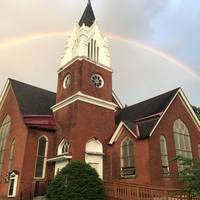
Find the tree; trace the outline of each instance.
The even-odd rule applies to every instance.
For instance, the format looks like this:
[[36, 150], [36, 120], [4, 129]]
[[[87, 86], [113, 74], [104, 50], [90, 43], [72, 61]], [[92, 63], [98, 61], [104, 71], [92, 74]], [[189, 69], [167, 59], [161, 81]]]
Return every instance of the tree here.
[[95, 169], [94, 169], [89, 165], [83, 162], [77, 161], [72, 161], [72, 162], [62, 169], [48, 187], [46, 196], [48, 200], [105, 200], [105, 191], [104, 186], [102, 181], [99, 177]]
[[179, 181], [185, 183], [185, 185], [186, 187], [182, 190], [187, 193], [189, 197], [197, 196], [200, 195], [200, 159], [194, 159], [186, 158], [179, 156], [178, 155], [176, 159], [178, 162], [179, 166], [181, 170], [179, 172]]
[[192, 106], [193, 109], [199, 120], [200, 120], [200, 107]]

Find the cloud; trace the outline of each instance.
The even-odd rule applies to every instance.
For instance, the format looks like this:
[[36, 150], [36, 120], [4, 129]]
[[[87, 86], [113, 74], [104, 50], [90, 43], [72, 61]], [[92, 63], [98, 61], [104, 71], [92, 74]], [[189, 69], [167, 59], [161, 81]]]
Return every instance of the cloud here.
[[[92, 2], [97, 19], [103, 32], [111, 32], [116, 34], [128, 36], [137, 40], [143, 41], [172, 54], [192, 66], [196, 66], [195, 70], [200, 72], [199, 62], [200, 28], [199, 29], [200, 2], [196, 0], [189, 1], [171, 0], [100, 0], [92, 0]], [[199, 81], [189, 76], [172, 64], [151, 53], [129, 44], [115, 41], [111, 41], [111, 47], [112, 63], [114, 70], [114, 87], [122, 100], [129, 105], [174, 88], [178, 86], [182, 86], [194, 104], [199, 105]], [[0, 11], [0, 22], [1, 26], [0, 37], [0, 43], [11, 38], [21, 37], [35, 33], [48, 32], [52, 32], [71, 29], [75, 22], [80, 19], [87, 2], [80, 0], [75, 1], [63, 0], [56, 1], [54, 0], [7, 0], [1, 2]], [[21, 45], [0, 49], [0, 91], [8, 77], [10, 77], [48, 89], [56, 91], [57, 71], [64, 45], [66, 38], [49, 38], [47, 39], [30, 41]]]

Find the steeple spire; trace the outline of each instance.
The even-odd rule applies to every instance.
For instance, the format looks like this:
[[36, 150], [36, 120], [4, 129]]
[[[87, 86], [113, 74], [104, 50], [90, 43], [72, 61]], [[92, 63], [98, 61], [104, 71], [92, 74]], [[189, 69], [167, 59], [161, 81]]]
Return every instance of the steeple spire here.
[[91, 2], [92, 1], [88, 0], [87, 5], [81, 18], [79, 22], [75, 24], [74, 28], [72, 32], [69, 36], [67, 42], [65, 46], [64, 54], [61, 59], [61, 68], [62, 68], [75, 59], [79, 58], [84, 59], [82, 58], [89, 60], [107, 68], [110, 70], [110, 63], [109, 44], [107, 38], [102, 33], [99, 28], [92, 8]]
[[95, 20], [95, 16], [91, 5], [91, 1], [89, 0], [88, 1], [88, 3], [84, 12], [79, 22], [79, 24], [81, 27], [84, 23], [85, 25], [86, 26], [91, 27], [93, 24]]

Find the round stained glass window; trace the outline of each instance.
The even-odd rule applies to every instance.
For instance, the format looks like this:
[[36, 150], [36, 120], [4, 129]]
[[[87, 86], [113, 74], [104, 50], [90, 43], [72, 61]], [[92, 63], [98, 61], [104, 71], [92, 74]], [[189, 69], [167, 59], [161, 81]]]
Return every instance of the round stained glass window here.
[[69, 87], [71, 83], [72, 78], [71, 74], [67, 74], [65, 77], [65, 78], [63, 82], [63, 88], [65, 88], [65, 89]]
[[103, 76], [101, 76], [98, 74], [94, 74], [91, 76], [91, 80], [94, 85], [98, 88], [99, 88], [103, 87], [104, 83], [104, 81], [102, 77]]

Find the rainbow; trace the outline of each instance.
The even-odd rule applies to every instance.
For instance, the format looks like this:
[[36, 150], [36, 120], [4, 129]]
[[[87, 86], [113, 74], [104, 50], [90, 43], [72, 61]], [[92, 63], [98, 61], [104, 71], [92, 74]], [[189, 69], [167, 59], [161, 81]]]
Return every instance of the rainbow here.
[[[138, 41], [134, 40], [131, 38], [121, 36], [112, 34], [113, 33], [109, 33], [105, 35], [107, 35], [109, 39], [118, 41], [125, 42], [129, 44], [133, 44], [135, 46], [139, 48], [141, 48], [158, 56], [165, 60], [166, 60], [175, 65], [184, 71], [188, 74], [200, 80], [200, 75], [198, 74], [194, 71], [187, 65], [183, 63], [179, 60], [172, 56], [156, 48], [152, 47], [151, 46]], [[29, 41], [45, 39], [45, 38], [60, 37], [65, 37], [67, 32], [70, 32], [68, 31], [57, 31], [59, 32], [41, 33], [35, 34], [22, 37], [18, 38], [13, 38], [7, 41], [3, 42], [0, 43], [0, 49], [11, 47], [17, 45], [18, 45], [29, 42]]]

